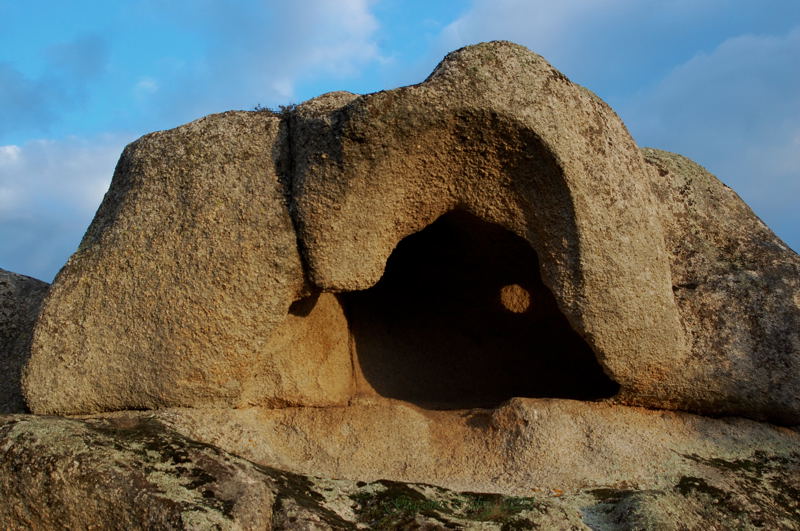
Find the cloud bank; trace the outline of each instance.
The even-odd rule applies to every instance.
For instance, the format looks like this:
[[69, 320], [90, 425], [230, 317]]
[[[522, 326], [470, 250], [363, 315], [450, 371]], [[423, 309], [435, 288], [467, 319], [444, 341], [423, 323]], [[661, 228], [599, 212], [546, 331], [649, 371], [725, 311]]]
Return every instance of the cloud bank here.
[[639, 143], [675, 151], [700, 161], [742, 196], [765, 221], [795, 249], [800, 249], [800, 211], [797, 207], [800, 196], [800, 99], [800, 26], [785, 35], [773, 36], [746, 35], [726, 40], [710, 53], [701, 53], [676, 68], [652, 89], [641, 93], [619, 109]]
[[49, 281], [76, 248], [108, 186], [118, 157], [128, 139], [115, 135], [104, 135], [93, 138], [70, 138], [62, 141], [36, 140], [20, 146], [10, 145], [0, 146], [0, 239], [3, 243], [2, 268]]
[[370, 2], [366, 0], [310, 0], [302, 3], [282, 2], [243, 2], [232, 8], [230, 2], [219, 0], [178, 1], [167, 4], [152, 0], [149, 4], [158, 4], [159, 16], [166, 16], [177, 27], [201, 35], [206, 47], [198, 57], [185, 61], [163, 61], [159, 70], [148, 74], [149, 81], [159, 87], [152, 99], [156, 112], [180, 123], [206, 114], [231, 108], [252, 109], [256, 104], [271, 105], [296, 101], [296, 84], [322, 78], [344, 78], [358, 75], [365, 66], [382, 59], [375, 39], [379, 24], [370, 10]]

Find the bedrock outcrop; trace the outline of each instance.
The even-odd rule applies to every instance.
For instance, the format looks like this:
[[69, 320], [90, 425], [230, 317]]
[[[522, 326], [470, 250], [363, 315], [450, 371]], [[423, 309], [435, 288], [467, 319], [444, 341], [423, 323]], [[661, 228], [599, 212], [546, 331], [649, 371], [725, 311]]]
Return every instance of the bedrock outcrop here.
[[[671, 454], [655, 440], [645, 443], [676, 467], [663, 477], [644, 479], [648, 473], [633, 474], [628, 481], [611, 481], [600, 486], [592, 479], [585, 487], [572, 488], [551, 478], [560, 487], [542, 485], [532, 477], [516, 486], [517, 495], [452, 490], [423, 483], [335, 480], [293, 473], [258, 464], [184, 436], [146, 412], [118, 412], [106, 418], [70, 419], [21, 415], [0, 416], [0, 522], [4, 529], [100, 528], [109, 529], [481, 529], [699, 529], [712, 525], [721, 529], [797, 529], [800, 525], [800, 453], [786, 451], [793, 435], [743, 420], [711, 428], [707, 444], [684, 445], [683, 435], [708, 419], [688, 420], [691, 415], [672, 414], [661, 420], [658, 413], [639, 412], [621, 422], [650, 414], [653, 422], [683, 426], [669, 450], [698, 453]], [[550, 408], [547, 404], [513, 404], [495, 419], [501, 423]], [[563, 454], [575, 449], [576, 439], [568, 437], [563, 448], [552, 440], [542, 460], [555, 459], [564, 465]], [[762, 444], [758, 451], [727, 448], [728, 444], [738, 445], [733, 432], [745, 437], [757, 436]], [[538, 424], [565, 425], [556, 406]], [[475, 445], [462, 469], [478, 463], [484, 455]], [[577, 415], [578, 432], [592, 422], [590, 415]], [[599, 437], [601, 448], [594, 463], [600, 466], [608, 440]], [[472, 422], [471, 430], [492, 430], [488, 423]], [[594, 423], [598, 427], [615, 418], [603, 413]], [[468, 423], [451, 413], [454, 425]], [[366, 413], [353, 410], [350, 421]], [[500, 474], [518, 474], [512, 467]], [[387, 407], [383, 414], [398, 413]], [[299, 422], [303, 431], [311, 424]], [[621, 434], [621, 424], [611, 430]], [[176, 410], [163, 415], [174, 418]], [[637, 437], [631, 432], [623, 440]]]
[[22, 394], [21, 385], [21, 372], [29, 357], [31, 334], [33, 326], [48, 288], [48, 284], [33, 278], [0, 269], [0, 413], [21, 413], [27, 410]]
[[713, 419], [692, 414], [562, 399], [516, 399], [493, 409], [433, 411], [399, 401], [365, 398], [345, 407], [220, 410], [198, 409], [173, 409], [142, 413], [151, 416], [190, 438], [211, 444], [261, 464], [307, 475], [369, 481], [381, 479], [438, 485], [452, 489], [494, 492], [524, 497], [534, 488], [572, 492], [582, 489], [629, 484], [639, 489], [664, 489], [695, 473], [697, 462], [718, 460], [737, 461], [750, 459], [756, 451], [781, 459], [800, 453], [800, 434], [795, 430], [739, 418]]
[[[454, 51], [419, 85], [360, 96], [341, 92], [323, 95], [279, 115], [266, 112], [234, 112], [210, 116], [173, 130], [147, 135], [125, 149], [108, 192], [79, 249], [56, 278], [37, 322], [22, 387], [34, 413], [86, 413], [136, 408], [343, 405], [356, 398], [385, 396], [432, 407], [456, 408], [498, 404], [514, 396], [607, 399], [627, 404], [716, 415], [736, 415], [788, 424], [800, 423], [797, 326], [799, 310], [797, 257], [706, 174], [654, 152], [642, 154], [616, 114], [591, 92], [573, 83], [536, 54], [511, 43], [494, 41]], [[721, 211], [730, 220], [709, 223]]]

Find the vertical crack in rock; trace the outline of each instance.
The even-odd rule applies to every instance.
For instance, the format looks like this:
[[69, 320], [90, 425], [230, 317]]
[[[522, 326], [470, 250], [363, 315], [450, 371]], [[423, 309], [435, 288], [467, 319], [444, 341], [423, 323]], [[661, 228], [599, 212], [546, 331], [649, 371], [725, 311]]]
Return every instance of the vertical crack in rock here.
[[298, 226], [297, 210], [293, 200], [292, 191], [293, 187], [295, 162], [293, 143], [294, 145], [294, 107], [286, 107], [277, 112], [266, 110], [261, 112], [269, 112], [280, 118], [280, 127], [281, 131], [278, 142], [273, 146], [273, 153], [272, 157], [275, 162], [275, 170], [282, 188], [286, 206], [295, 236], [304, 278], [304, 284], [300, 292], [297, 296], [302, 299], [311, 295], [314, 290], [313, 285], [309, 280], [306, 254], [304, 250], [304, 246]]

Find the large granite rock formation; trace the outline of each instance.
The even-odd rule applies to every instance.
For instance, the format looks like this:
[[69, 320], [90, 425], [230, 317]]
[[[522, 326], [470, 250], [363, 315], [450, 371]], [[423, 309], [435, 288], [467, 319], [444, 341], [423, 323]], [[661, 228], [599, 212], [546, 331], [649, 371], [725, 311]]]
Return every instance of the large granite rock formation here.
[[[208, 117], [175, 130], [149, 135], [125, 149], [110, 189], [78, 252], [59, 274], [36, 327], [24, 384], [29, 406], [38, 413], [76, 413], [171, 406], [216, 407], [344, 404], [355, 395], [379, 395], [442, 406], [484, 405], [514, 396], [612, 397], [627, 404], [719, 414], [735, 414], [787, 423], [800, 422], [797, 256], [769, 233], [768, 255], [742, 263], [743, 247], [727, 243], [759, 236], [718, 238], [722, 224], [697, 238], [691, 236], [711, 214], [702, 188], [675, 189], [678, 182], [696, 182], [694, 169], [651, 155], [649, 165], [613, 111], [590, 92], [572, 83], [540, 57], [519, 46], [500, 42], [468, 47], [448, 55], [423, 84], [362, 96], [332, 92], [279, 117], [266, 113], [229, 113]], [[698, 260], [683, 260], [687, 253], [731, 264], [691, 296], [686, 291], [702, 280], [684, 278]], [[709, 339], [711, 307], [725, 307], [724, 320], [737, 333], [726, 340]], [[728, 197], [724, 202], [738, 230], [759, 224], [747, 208]], [[509, 289], [534, 300], [519, 313], [497, 304]], [[733, 323], [754, 318], [746, 300], [759, 302], [767, 321], [747, 327]], [[483, 243], [504, 238], [502, 267]], [[402, 369], [403, 361], [427, 363], [416, 375]], [[391, 253], [419, 235], [403, 260]], [[763, 287], [777, 274], [783, 286], [763, 295]], [[417, 359], [403, 351], [404, 337], [412, 337]], [[743, 281], [728, 289], [722, 273]], [[458, 401], [474, 389], [472, 401]], [[447, 252], [425, 253], [426, 246]]]
[[19, 372], [26, 405], [36, 414], [84, 415], [79, 420], [20, 415], [0, 419], [0, 520], [9, 528], [53, 526], [276, 528], [460, 528], [671, 529], [708, 527], [800, 529], [800, 258], [771, 232], [732, 191], [703, 169], [679, 155], [638, 148], [615, 113], [589, 91], [570, 82], [542, 58], [512, 43], [492, 42], [454, 51], [419, 85], [362, 96], [341, 92], [326, 94], [285, 112], [228, 112], [143, 137], [126, 148], [101, 206], [79, 248], [50, 286], [8, 273], [0, 274], [0, 412], [22, 412]]
[[0, 269], [0, 413], [21, 413], [27, 410], [22, 394], [21, 385], [21, 372], [29, 357], [32, 326], [39, 312], [42, 301], [47, 291], [48, 284], [32, 278]]
[[[574, 330], [586, 341], [601, 365], [631, 401], [649, 405], [675, 404], [688, 399], [679, 372], [689, 355], [671, 289], [669, 266], [660, 226], [654, 215], [646, 168], [637, 147], [614, 112], [589, 91], [570, 82], [542, 58], [521, 47], [503, 42], [465, 48], [447, 56], [423, 84], [359, 97], [342, 106], [342, 95], [301, 104], [292, 119], [294, 170], [292, 191], [299, 237], [305, 251], [311, 281], [323, 289], [337, 291], [364, 290], [380, 280], [390, 253], [404, 237], [422, 230], [450, 211], [466, 212], [519, 236], [539, 257], [538, 271]], [[497, 280], [524, 285], [526, 276]], [[465, 282], [458, 289], [468, 292], [476, 288]]]

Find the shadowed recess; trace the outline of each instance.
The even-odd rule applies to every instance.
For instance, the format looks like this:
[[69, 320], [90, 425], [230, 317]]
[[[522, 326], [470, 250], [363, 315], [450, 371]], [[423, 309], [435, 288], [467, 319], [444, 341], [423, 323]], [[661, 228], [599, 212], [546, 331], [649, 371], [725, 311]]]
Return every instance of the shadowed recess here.
[[605, 375], [590, 348], [572, 328], [558, 308], [551, 291], [541, 282], [537, 254], [525, 240], [497, 225], [486, 222], [466, 212], [455, 211], [445, 215], [425, 229], [402, 240], [388, 260], [383, 278], [372, 288], [340, 295], [354, 336], [355, 359], [367, 383], [380, 395], [431, 408], [493, 407], [512, 397], [552, 397], [588, 400], [613, 396], [620, 387]]

